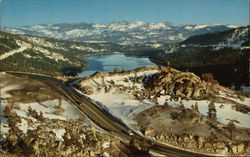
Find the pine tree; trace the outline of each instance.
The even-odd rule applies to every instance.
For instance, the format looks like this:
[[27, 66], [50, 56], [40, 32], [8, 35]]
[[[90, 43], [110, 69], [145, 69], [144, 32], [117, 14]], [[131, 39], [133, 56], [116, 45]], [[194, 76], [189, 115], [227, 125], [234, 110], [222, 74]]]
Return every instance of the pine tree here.
[[62, 106], [62, 101], [63, 97], [61, 96], [59, 99], [58, 104], [59, 108], [63, 107]]
[[211, 102], [208, 107], [208, 118], [211, 120], [216, 120], [217, 118], [216, 114], [216, 110], [214, 102]]
[[195, 110], [199, 111], [198, 107], [198, 103], [196, 101], [194, 108]]

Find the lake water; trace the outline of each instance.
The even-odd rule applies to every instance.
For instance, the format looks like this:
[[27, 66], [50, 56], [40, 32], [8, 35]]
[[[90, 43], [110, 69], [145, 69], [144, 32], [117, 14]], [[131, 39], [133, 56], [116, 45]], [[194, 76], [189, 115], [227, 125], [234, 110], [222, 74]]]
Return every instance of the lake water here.
[[147, 58], [143, 57], [137, 58], [139, 57], [128, 56], [124, 56], [126, 55], [118, 53], [116, 54], [110, 54], [94, 56], [85, 57], [84, 60], [88, 63], [88, 67], [78, 74], [80, 76], [88, 76], [96, 72], [96, 71], [105, 72], [113, 72], [113, 71], [115, 67], [119, 68], [119, 70], [131, 70], [140, 67], [148, 66], [152, 66], [156, 65], [156, 64], [152, 62]]

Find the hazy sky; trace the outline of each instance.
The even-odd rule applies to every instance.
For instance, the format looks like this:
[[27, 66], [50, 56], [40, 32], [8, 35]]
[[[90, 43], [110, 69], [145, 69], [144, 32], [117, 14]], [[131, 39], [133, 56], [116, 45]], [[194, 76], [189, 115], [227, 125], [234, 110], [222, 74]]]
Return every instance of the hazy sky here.
[[248, 0], [3, 0], [0, 4], [0, 9], [1, 26], [18, 26], [39, 24], [81, 22], [85, 22], [106, 23], [116, 21], [134, 21], [157, 22], [165, 21], [166, 22], [170, 22], [178, 24], [205, 24], [209, 23], [224, 24], [245, 25], [249, 25], [249, 4]]

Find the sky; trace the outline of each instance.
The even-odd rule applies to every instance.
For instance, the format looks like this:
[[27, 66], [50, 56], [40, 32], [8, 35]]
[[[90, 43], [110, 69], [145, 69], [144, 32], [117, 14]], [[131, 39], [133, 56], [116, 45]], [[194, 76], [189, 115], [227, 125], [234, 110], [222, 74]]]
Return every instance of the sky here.
[[0, 0], [0, 18], [1, 26], [21, 26], [41, 24], [70, 23], [88, 22], [89, 23], [108, 23], [116, 21], [127, 21], [131, 22], [133, 21], [156, 22], [169, 22], [177, 24], [230, 24], [243, 26], [245, 25], [249, 25], [249, 0]]

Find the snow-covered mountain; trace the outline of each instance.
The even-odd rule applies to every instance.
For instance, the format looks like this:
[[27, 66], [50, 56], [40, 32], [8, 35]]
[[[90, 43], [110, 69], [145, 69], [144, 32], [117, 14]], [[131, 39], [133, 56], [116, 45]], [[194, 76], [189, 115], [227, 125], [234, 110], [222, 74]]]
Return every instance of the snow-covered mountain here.
[[167, 54], [176, 52], [180, 49], [185, 49], [186, 46], [188, 48], [193, 47], [191, 48], [200, 47], [209, 47], [216, 51], [224, 48], [243, 49], [250, 49], [250, 26], [245, 26], [247, 27], [240, 27], [221, 32], [208, 33], [204, 34], [196, 35], [190, 37], [183, 41], [179, 43], [167, 44], [164, 48], [163, 46], [163, 51]]
[[182, 41], [193, 35], [215, 32], [228, 30], [232, 28], [236, 28], [238, 26], [228, 25], [211, 24], [193, 25], [178, 25], [166, 22], [154, 23], [149, 23], [138, 21], [134, 22], [115, 22], [106, 24], [90, 23], [73, 23], [53, 24], [41, 25], [18, 27], [7, 27], [3, 29], [11, 33], [20, 34], [25, 34], [36, 35], [55, 38], [58, 39], [81, 40], [82, 41], [102, 41], [115, 43], [123, 45], [143, 44], [147, 43], [152, 47], [160, 47], [164, 43], [170, 43]]

